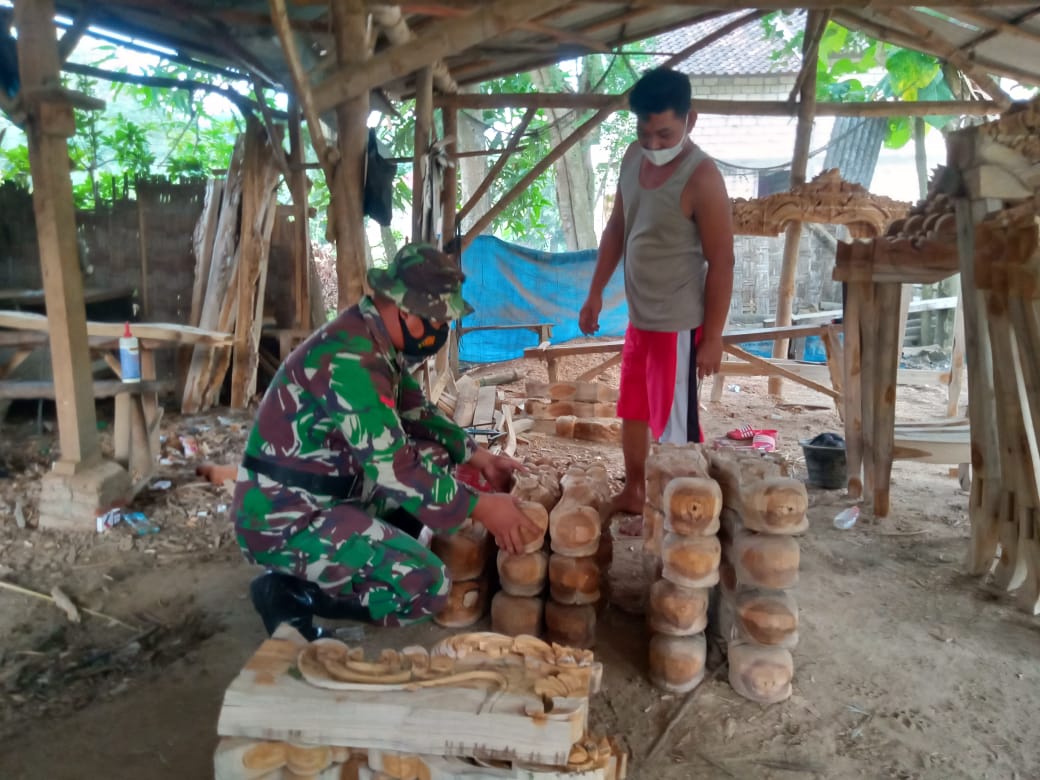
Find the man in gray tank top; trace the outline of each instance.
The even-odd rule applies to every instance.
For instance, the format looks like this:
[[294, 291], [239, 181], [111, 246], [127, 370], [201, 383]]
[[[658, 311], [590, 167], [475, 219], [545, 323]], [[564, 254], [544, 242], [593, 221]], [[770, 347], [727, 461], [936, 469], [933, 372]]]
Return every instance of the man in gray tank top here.
[[613, 501], [613, 510], [637, 515], [643, 511], [646, 460], [651, 439], [680, 443], [701, 441], [697, 395], [698, 381], [717, 372], [722, 358], [722, 337], [732, 294], [734, 256], [730, 201], [719, 169], [687, 136], [698, 118], [691, 106], [691, 87], [685, 74], [659, 67], [644, 74], [630, 93], [630, 107], [637, 117], [637, 141], [629, 147], [622, 162], [615, 204], [602, 236], [590, 290], [579, 316], [581, 332], [591, 335], [597, 331], [603, 291], [622, 259], [630, 321], [623, 347], [618, 415], [622, 418], [622, 442], [626, 477], [625, 488]]

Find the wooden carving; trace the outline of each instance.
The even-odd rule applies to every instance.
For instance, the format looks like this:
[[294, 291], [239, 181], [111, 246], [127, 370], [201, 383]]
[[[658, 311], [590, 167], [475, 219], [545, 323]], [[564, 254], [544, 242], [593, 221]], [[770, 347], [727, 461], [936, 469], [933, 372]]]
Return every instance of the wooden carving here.
[[853, 236], [866, 238], [882, 235], [890, 222], [907, 214], [909, 204], [873, 194], [860, 185], [842, 180], [838, 169], [828, 169], [809, 182], [787, 191], [752, 200], [738, 199], [733, 201], [734, 234], [742, 235], [779, 236], [791, 222], [846, 225]]
[[546, 636], [551, 641], [580, 648], [589, 648], [595, 644], [596, 614], [595, 606], [590, 605], [565, 605], [552, 601], [548, 601], [545, 610]]
[[745, 531], [736, 535], [727, 551], [728, 556], [735, 570], [738, 586], [756, 587], [770, 589], [784, 589], [796, 586], [798, 581], [800, 558], [800, 549], [797, 541], [790, 537], [761, 534]]
[[755, 589], [748, 589], [737, 593], [735, 600], [736, 616], [741, 635], [753, 643], [762, 645], [792, 648], [798, 643], [798, 607], [792, 594], [782, 591]]
[[719, 528], [719, 515], [722, 508], [723, 496], [716, 480], [697, 477], [678, 477], [669, 481], [664, 491], [663, 500], [665, 508], [665, 531], [685, 536], [707, 536], [716, 534]]

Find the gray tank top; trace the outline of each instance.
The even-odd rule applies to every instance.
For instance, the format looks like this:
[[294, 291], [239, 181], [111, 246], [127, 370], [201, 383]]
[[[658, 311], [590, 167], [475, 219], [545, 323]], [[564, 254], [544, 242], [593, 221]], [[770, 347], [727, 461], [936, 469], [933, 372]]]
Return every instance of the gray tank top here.
[[631, 324], [641, 330], [675, 332], [697, 328], [702, 324], [704, 313], [704, 291], [707, 263], [696, 223], [682, 212], [680, 201], [682, 191], [696, 167], [707, 157], [699, 147], [695, 146], [661, 187], [653, 189], [643, 188], [638, 181], [642, 154], [630, 154], [622, 164], [619, 179], [624, 211], [625, 229], [623, 258], [625, 286]]

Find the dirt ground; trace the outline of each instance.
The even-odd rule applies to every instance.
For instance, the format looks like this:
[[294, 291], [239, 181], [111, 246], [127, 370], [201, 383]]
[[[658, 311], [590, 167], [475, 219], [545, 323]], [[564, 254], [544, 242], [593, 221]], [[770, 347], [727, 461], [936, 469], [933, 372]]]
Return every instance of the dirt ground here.
[[[865, 516], [848, 532], [833, 528], [832, 517], [848, 504], [841, 491], [811, 490], [811, 531], [802, 541], [800, 644], [795, 652], [795, 693], [787, 703], [765, 708], [740, 699], [723, 677], [707, 682], [652, 762], [646, 754], [682, 700], [656, 691], [646, 680], [646, 635], [641, 617], [613, 606], [605, 612], [596, 651], [606, 667], [605, 686], [594, 702], [594, 723], [602, 730], [621, 735], [630, 749], [635, 778], [1020, 778], [1040, 778], [1039, 621], [1017, 611], [1007, 596], [962, 573], [969, 532], [965, 496], [946, 466], [902, 464], [893, 471], [892, 517], [880, 524]], [[54, 435], [36, 432], [35, 420], [7, 423], [0, 440], [0, 580], [47, 594], [57, 585], [78, 605], [119, 619], [119, 624], [88, 614], [76, 625], [46, 601], [0, 588], [0, 779], [209, 778], [218, 711], [224, 689], [264, 636], [247, 599], [247, 584], [257, 572], [240, 559], [227, 517], [228, 493], [193, 476], [201, 460], [235, 461], [250, 417], [223, 412], [192, 418], [168, 416], [164, 422], [165, 454], [159, 477], [172, 485], [142, 494], [134, 505], [161, 527], [157, 534], [135, 537], [121, 526], [102, 534], [57, 534], [34, 529], [39, 478], [53, 457]], [[840, 431], [840, 422], [825, 398], [787, 385], [782, 406], [767, 398], [764, 380], [739, 379], [715, 406], [704, 389], [705, 427], [712, 438], [743, 422], [780, 431], [780, 446], [804, 475], [798, 440], [825, 430]], [[619, 449], [531, 435], [520, 456], [549, 450], [581, 462], [602, 458], [616, 478], [623, 474]], [[646, 586], [637, 540], [617, 536], [612, 579], [621, 599]], [[901, 420], [940, 417], [945, 402], [941, 389], [901, 387], [897, 407]], [[433, 625], [400, 630], [366, 629], [366, 645], [377, 647], [433, 642], [448, 633]], [[542, 366], [517, 361], [527, 378], [545, 379]], [[186, 457], [180, 436], [193, 436], [199, 453]], [[563, 370], [575, 376], [582, 367], [577, 362]]]

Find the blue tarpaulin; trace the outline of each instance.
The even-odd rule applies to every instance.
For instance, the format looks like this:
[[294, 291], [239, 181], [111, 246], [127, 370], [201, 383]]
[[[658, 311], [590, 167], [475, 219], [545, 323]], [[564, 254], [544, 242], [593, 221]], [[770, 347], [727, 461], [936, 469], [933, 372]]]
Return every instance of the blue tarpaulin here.
[[[476, 311], [462, 320], [463, 329], [480, 326], [549, 323], [553, 325], [553, 342], [558, 343], [579, 337], [578, 313], [587, 295], [597, 256], [596, 250], [561, 253], [549, 253], [529, 249], [489, 236], [478, 236], [463, 253], [462, 264], [466, 279], [463, 292]], [[460, 360], [476, 363], [504, 361], [521, 357], [524, 348], [538, 345], [538, 336], [533, 330], [516, 330], [466, 332], [460, 342]], [[618, 268], [605, 291], [598, 336], [622, 337], [628, 322], [627, 305], [625, 301], [622, 269]]]

